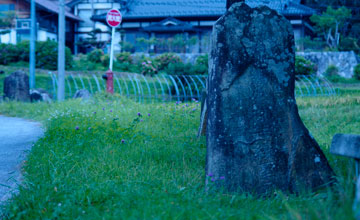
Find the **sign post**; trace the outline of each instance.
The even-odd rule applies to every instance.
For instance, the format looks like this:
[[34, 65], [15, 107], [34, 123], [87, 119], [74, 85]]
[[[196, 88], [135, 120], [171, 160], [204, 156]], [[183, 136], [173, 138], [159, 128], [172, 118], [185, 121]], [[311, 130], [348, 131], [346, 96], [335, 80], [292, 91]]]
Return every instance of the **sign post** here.
[[108, 24], [108, 25], [112, 27], [112, 34], [111, 41], [110, 58], [109, 69], [106, 73], [107, 79], [107, 86], [106, 88], [107, 92], [113, 94], [114, 91], [113, 86], [113, 71], [112, 73], [113, 67], [114, 54], [115, 34], [115, 29], [121, 24], [122, 20], [122, 16], [119, 10], [115, 9], [111, 9], [107, 14], [106, 20]]

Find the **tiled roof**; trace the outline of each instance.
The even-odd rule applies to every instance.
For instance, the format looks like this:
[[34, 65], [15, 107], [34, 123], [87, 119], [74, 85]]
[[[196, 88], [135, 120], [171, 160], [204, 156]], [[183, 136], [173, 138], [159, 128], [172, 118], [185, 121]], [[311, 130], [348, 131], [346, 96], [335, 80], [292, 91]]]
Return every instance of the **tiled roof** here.
[[[226, 0], [151, 0], [134, 0], [129, 2], [125, 9], [123, 6], [122, 12], [125, 19], [140, 18], [163, 17], [207, 17], [220, 16], [224, 14], [226, 10]], [[284, 4], [285, 0], [246, 0], [246, 2], [249, 6], [254, 7], [261, 5], [266, 5], [271, 8], [286, 16], [308, 16], [313, 14], [314, 10], [310, 8], [291, 1], [288, 4], [286, 8]]]

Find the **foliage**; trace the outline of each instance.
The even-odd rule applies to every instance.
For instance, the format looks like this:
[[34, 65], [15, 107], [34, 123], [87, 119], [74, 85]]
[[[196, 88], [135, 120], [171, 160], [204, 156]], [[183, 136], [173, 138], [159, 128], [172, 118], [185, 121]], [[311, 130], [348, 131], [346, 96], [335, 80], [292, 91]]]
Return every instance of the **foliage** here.
[[191, 71], [192, 65], [188, 63], [185, 64], [181, 62], [179, 63], [171, 63], [163, 70], [169, 75], [191, 75]]
[[[36, 67], [39, 68], [51, 70], [55, 70], [57, 69], [58, 61], [58, 44], [57, 42], [48, 40], [48, 41], [37, 42], [36, 45]], [[65, 49], [65, 65], [66, 69], [70, 69], [72, 67], [73, 63], [72, 55], [71, 51], [67, 46]]]
[[[58, 46], [57, 42], [51, 41], [36, 42], [36, 68], [41, 68], [51, 70], [57, 70], [58, 55], [57, 57]], [[29, 60], [29, 43], [27, 40], [16, 45], [8, 44], [0, 44], [0, 64], [8, 65], [11, 63], [22, 61], [27, 63]], [[65, 59], [66, 69], [70, 69], [72, 67], [73, 63], [71, 51], [70, 49], [66, 47], [65, 52]]]
[[141, 47], [142, 47], [143, 51], [144, 49], [146, 53], [149, 53], [152, 46], [158, 43], [158, 39], [154, 37], [152, 37], [149, 39], [141, 37], [142, 38], [136, 38], [137, 45]]
[[103, 54], [105, 55], [102, 55], [100, 59], [101, 59], [101, 64], [105, 67], [109, 67], [110, 61], [110, 56], [107, 54]]
[[158, 73], [158, 68], [156, 62], [155, 62], [150, 58], [145, 58], [141, 64], [141, 74], [146, 75], [154, 76], [154, 75]]
[[169, 64], [173, 64], [182, 63], [181, 59], [180, 58], [177, 54], [171, 53], [163, 53], [155, 58], [155, 62], [159, 63], [158, 64], [158, 68], [160, 71], [165, 69]]
[[338, 68], [334, 65], [329, 65], [326, 70], [325, 72], [325, 76], [331, 77], [334, 76], [338, 76], [339, 71]]
[[101, 63], [101, 58], [104, 54], [103, 50], [99, 49], [94, 49], [94, 50], [87, 54], [87, 57], [90, 62], [99, 63]]
[[42, 120], [47, 128], [43, 138], [36, 143], [23, 166], [24, 182], [19, 187], [19, 191], [3, 208], [1, 219], [227, 219], [353, 219], [352, 210], [355, 171], [352, 160], [331, 155], [328, 150], [334, 133], [360, 133], [360, 100], [358, 95], [348, 95], [336, 97], [308, 98], [297, 98], [299, 110], [302, 119], [323, 150], [336, 174], [337, 182], [332, 188], [312, 193], [299, 193], [295, 195], [285, 195], [277, 191], [273, 196], [260, 198], [249, 194], [215, 192], [205, 193], [204, 189], [206, 148], [205, 138], [196, 138], [201, 108], [196, 103], [187, 105], [170, 103], [141, 105], [124, 98], [102, 95], [85, 102], [74, 100], [50, 104], [32, 104], [12, 102], [0, 104], [0, 113]]
[[125, 41], [121, 41], [120, 44], [121, 47], [121, 51], [128, 52], [135, 52], [135, 48], [134, 45], [129, 42]]
[[171, 53], [177, 52], [178, 53], [186, 53], [188, 48], [191, 46], [195, 45], [198, 41], [198, 37], [194, 36], [190, 38], [186, 35], [182, 34], [178, 34], [174, 36], [169, 38], [161, 38], [157, 40], [156, 46], [160, 48], [161, 48], [161, 50], [170, 52]]
[[[16, 17], [16, 13], [13, 11], [7, 11], [5, 12], [0, 12], [0, 28], [10, 28], [14, 26], [14, 21]], [[7, 31], [2, 31], [1, 30], [0, 35], [8, 33]]]
[[133, 63], [133, 59], [130, 52], [123, 52], [116, 55], [116, 60], [120, 63], [126, 63], [131, 64]]
[[342, 51], [355, 51], [353, 52], [358, 53], [360, 52], [360, 48], [358, 44], [358, 40], [354, 38], [350, 37], [344, 37], [346, 38], [342, 38], [339, 45], [339, 50]]
[[19, 51], [16, 45], [10, 44], [0, 44], [0, 64], [4, 65], [8, 65], [10, 63], [19, 61], [18, 54], [19, 56]]
[[301, 38], [297, 40], [296, 45], [298, 50], [309, 51], [331, 51], [335, 49], [330, 49], [325, 41], [321, 38], [313, 38], [313, 39], [308, 36], [303, 37], [305, 38]]
[[338, 74], [339, 70], [338, 69], [335, 65], [329, 65], [324, 74], [324, 76], [332, 82], [337, 83], [335, 82], [340, 82], [343, 77], [342, 77], [339, 75]]
[[300, 56], [296, 56], [295, 63], [295, 74], [298, 75], [311, 75], [315, 73], [316, 72], [316, 68], [315, 64], [314, 64], [310, 61], [305, 59], [304, 57]]
[[358, 80], [360, 80], [360, 64], [356, 65], [356, 67], [354, 69], [354, 76], [353, 77]]
[[108, 41], [99, 41], [97, 37], [97, 35], [102, 33], [104, 32], [100, 29], [97, 28], [87, 33], [90, 36], [84, 39], [80, 39], [77, 43], [78, 46], [91, 49], [103, 49], [106, 45]]
[[195, 75], [200, 74], [200, 75], [207, 74], [208, 74], [208, 54], [204, 54], [206, 55], [201, 55], [197, 57], [195, 64], [193, 67], [193, 71]]
[[[90, 62], [87, 57], [87, 55], [82, 54], [78, 54], [78, 55], [74, 57], [74, 64], [72, 70], [81, 71], [105, 71], [107, 68], [102, 64], [104, 63], [98, 63]], [[105, 58], [103, 57], [102, 57], [103, 59]]]
[[311, 17], [311, 21], [315, 23], [315, 29], [324, 39], [327, 43], [330, 48], [337, 48], [339, 44], [340, 40], [340, 34], [342, 29], [346, 23], [349, 18], [351, 18], [351, 10], [346, 8], [347, 7], [343, 7], [336, 9], [335, 9], [330, 6], [329, 6], [326, 11], [320, 15], [316, 15], [316, 14]]

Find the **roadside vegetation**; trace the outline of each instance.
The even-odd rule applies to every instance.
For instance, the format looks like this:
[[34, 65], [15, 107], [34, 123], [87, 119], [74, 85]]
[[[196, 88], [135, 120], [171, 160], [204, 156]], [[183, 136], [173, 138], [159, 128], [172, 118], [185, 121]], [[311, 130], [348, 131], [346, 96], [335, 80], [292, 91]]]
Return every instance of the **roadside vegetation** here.
[[350, 160], [328, 154], [332, 136], [336, 133], [360, 133], [360, 97], [358, 92], [351, 90], [343, 90], [343, 95], [336, 97], [301, 98], [297, 100], [301, 116], [305, 123], [324, 151], [338, 177], [338, 183], [332, 188], [313, 193], [304, 193], [300, 195], [287, 195], [277, 192], [268, 198], [257, 198], [251, 195], [230, 194], [218, 192], [204, 192], [206, 144], [204, 137], [197, 140], [196, 135], [199, 123], [200, 108], [199, 103], [138, 104], [128, 99], [118, 96], [97, 95], [88, 101], [72, 100], [54, 104], [8, 102], [0, 104], [0, 114], [23, 117], [44, 122], [46, 129], [46, 135], [35, 144], [23, 166], [24, 180], [19, 192], [2, 208], [3, 212], [2, 219], [190, 219], [352, 219], [352, 205], [354, 190], [354, 163]]

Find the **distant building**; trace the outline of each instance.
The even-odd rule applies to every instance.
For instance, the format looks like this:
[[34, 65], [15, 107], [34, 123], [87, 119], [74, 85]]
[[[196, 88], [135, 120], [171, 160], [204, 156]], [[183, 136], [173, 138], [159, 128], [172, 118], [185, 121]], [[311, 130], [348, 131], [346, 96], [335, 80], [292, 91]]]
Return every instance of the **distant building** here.
[[[119, 9], [121, 8], [121, 2], [123, 1], [117, 0], [67, 0], [67, 6], [71, 8], [73, 13], [77, 16], [81, 18], [83, 21], [79, 23], [75, 33], [75, 39], [76, 44], [78, 44], [90, 37], [90, 33], [94, 30], [98, 30], [98, 34], [96, 34], [97, 40], [106, 43], [111, 39], [110, 29], [106, 23], [107, 22], [91, 20], [91, 17], [95, 15], [101, 15], [106, 14], [109, 10], [114, 8]], [[74, 51], [84, 53], [88, 51], [89, 48], [85, 48], [78, 46]], [[119, 50], [120, 46], [117, 41], [115, 50]], [[120, 39], [120, 33], [116, 33], [116, 39]]]
[[[226, 12], [226, 0], [66, 0], [66, 45], [72, 49], [74, 53], [85, 53], [92, 49], [84, 43], [91, 37], [106, 47], [110, 45], [110, 29], [106, 23], [106, 14], [109, 9], [115, 8], [120, 9], [123, 15], [123, 21], [116, 35], [116, 51], [120, 51], [120, 38], [124, 49], [134, 52], [141, 52], [145, 51], [159, 53], [169, 51], [191, 53], [198, 53], [207, 52], [209, 47], [209, 40], [212, 27], [216, 20]], [[308, 23], [309, 18], [315, 11], [308, 7], [300, 4], [300, 0], [245, 0], [251, 7], [266, 5], [288, 18], [294, 29], [295, 38], [299, 39], [312, 32], [312, 28]], [[6, 28], [10, 33], [0, 35], [0, 43], [16, 43], [30, 38], [30, 0], [0, 0], [0, 12], [15, 11], [16, 17], [11, 27], [0, 27], [0, 32]], [[57, 40], [58, 22], [58, 13], [59, 9], [58, 0], [36, 0], [37, 18], [37, 40], [41, 41], [48, 40]], [[156, 39], [155, 42], [149, 39]]]
[[[0, 43], [10, 43], [15, 44], [24, 40], [30, 40], [30, 29], [31, 25], [30, 20], [30, 0], [0, 0], [0, 12], [1, 16], [5, 16], [6, 13], [15, 12], [15, 18], [10, 26], [2, 27], [0, 25], [0, 31], [8, 30], [6, 31], [10, 33], [0, 35]], [[59, 6], [57, 1], [43, 0], [36, 0], [37, 39], [39, 41], [53, 40], [57, 41], [58, 23]], [[79, 17], [74, 15], [69, 7], [66, 7], [66, 45], [73, 49], [74, 47], [75, 29], [77, 28], [77, 24], [83, 20]]]
[[[166, 39], [173, 38], [177, 35], [183, 35], [185, 40], [197, 38], [197, 44], [191, 47], [178, 48], [179, 52], [185, 51], [188, 52], [206, 52], [208, 49], [209, 38], [214, 22], [226, 12], [226, 0], [213, 0], [209, 1], [201, 0], [128, 0], [122, 1], [115, 1], [120, 3], [121, 11], [123, 15], [123, 22], [121, 26], [123, 34], [122, 36], [123, 40], [134, 45], [134, 51], [144, 50], [135, 39], [142, 38], [148, 39], [152, 37], [159, 39]], [[266, 5], [284, 15], [292, 24], [294, 31], [295, 39], [301, 38], [311, 32], [312, 28], [308, 23], [309, 17], [316, 12], [312, 9], [300, 4], [300, 0], [247, 0], [246, 3], [253, 7], [261, 5]], [[102, 13], [98, 11], [90, 18], [96, 22], [106, 23], [106, 12]], [[158, 43], [150, 48], [152, 52], [162, 52], [166, 50], [165, 46]], [[74, 0], [78, 2], [88, 2], [88, 0]], [[92, 0], [96, 2], [100, 0]]]

